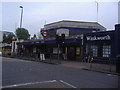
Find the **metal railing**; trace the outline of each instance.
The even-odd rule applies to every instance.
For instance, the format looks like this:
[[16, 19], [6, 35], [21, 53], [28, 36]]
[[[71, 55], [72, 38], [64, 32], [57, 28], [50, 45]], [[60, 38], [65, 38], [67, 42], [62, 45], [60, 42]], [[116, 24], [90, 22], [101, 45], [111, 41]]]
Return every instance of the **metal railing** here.
[[118, 58], [103, 58], [99, 57], [101, 58], [97, 57], [98, 58], [93, 57], [90, 61], [90, 68], [89, 66], [90, 70], [94, 70], [104, 72], [116, 72], [116, 63], [118, 63], [118, 59], [117, 61]]
[[[24, 54], [26, 53], [23, 54], [17, 53], [13, 53], [10, 55], [2, 55], [6, 57], [17, 58], [28, 60], [29, 60], [32, 61], [30, 60], [35, 61], [42, 61], [40, 57], [40, 53], [32, 53]], [[59, 54], [60, 57], [58, 61], [58, 54], [48, 53], [44, 53], [45, 57], [45, 58], [44, 62], [53, 63], [59, 63], [60, 65], [61, 62], [61, 58], [62, 60], [61, 54]]]

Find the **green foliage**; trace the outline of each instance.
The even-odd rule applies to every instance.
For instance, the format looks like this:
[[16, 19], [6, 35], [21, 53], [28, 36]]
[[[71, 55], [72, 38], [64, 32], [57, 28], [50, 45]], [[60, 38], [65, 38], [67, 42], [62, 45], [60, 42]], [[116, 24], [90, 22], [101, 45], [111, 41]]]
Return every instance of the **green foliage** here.
[[9, 34], [7, 37], [7, 38], [11, 39], [16, 36], [12, 34]]
[[17, 28], [16, 31], [16, 35], [19, 40], [21, 39], [26, 40], [28, 40], [30, 36], [30, 35], [27, 29], [23, 28]]
[[7, 38], [5, 34], [3, 36], [3, 41]]
[[36, 35], [34, 33], [34, 38], [36, 38]]
[[36, 34], [35, 33], [33, 37], [31, 37], [31, 40], [36, 40], [37, 38]]
[[3, 38], [3, 43], [11, 43], [14, 36], [15, 38], [15, 35], [11, 34], [10, 33], [7, 37], [4, 33]]

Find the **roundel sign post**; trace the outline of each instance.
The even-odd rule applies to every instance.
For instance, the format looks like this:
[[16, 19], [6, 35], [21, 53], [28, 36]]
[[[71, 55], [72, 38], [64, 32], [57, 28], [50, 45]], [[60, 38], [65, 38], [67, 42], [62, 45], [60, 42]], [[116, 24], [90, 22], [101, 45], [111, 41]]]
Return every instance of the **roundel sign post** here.
[[43, 37], [47, 37], [47, 31], [45, 30], [41, 30], [41, 33]]

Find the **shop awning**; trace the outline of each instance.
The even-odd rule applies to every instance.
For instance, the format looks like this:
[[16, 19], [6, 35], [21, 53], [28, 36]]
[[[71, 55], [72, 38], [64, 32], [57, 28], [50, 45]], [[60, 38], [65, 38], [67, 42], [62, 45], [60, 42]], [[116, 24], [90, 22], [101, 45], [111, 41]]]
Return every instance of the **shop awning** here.
[[[56, 43], [56, 40], [38, 40], [40, 41], [36, 40], [38, 41], [31, 41], [19, 42], [17, 44], [24, 45], [28, 45], [32, 44], [30, 45], [35, 44], [47, 44], [52, 43], [50, 44], [54, 43], [52, 44]], [[74, 38], [70, 39], [65, 39], [65, 43], [70, 43], [74, 42], [81, 43], [82, 39], [77, 38]]]

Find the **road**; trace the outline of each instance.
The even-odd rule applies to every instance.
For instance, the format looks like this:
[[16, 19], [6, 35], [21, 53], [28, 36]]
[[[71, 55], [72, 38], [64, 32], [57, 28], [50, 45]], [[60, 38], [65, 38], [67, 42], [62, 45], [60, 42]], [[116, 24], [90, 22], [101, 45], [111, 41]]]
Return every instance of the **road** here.
[[61, 80], [70, 84], [78, 88], [118, 88], [118, 77], [117, 75], [113, 75], [104, 73], [94, 72], [80, 69], [80, 68], [67, 67], [62, 65], [63, 64], [57, 65], [50, 64], [39, 62], [30, 61], [22, 60], [18, 59], [8, 58], [3, 57], [2, 60], [2, 83], [3, 87], [5, 86], [19, 84], [34, 82], [41, 82], [46, 81], [57, 80], [57, 81]]

